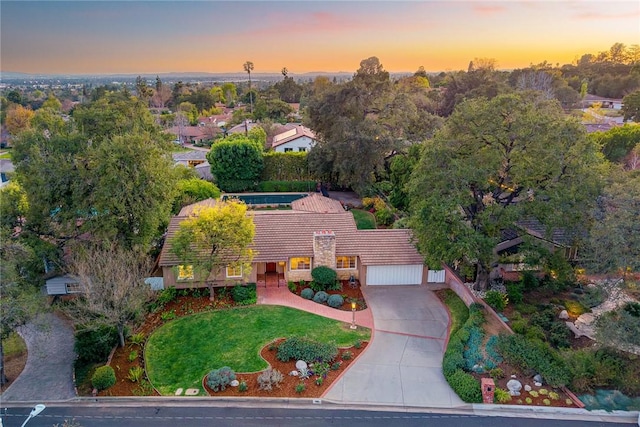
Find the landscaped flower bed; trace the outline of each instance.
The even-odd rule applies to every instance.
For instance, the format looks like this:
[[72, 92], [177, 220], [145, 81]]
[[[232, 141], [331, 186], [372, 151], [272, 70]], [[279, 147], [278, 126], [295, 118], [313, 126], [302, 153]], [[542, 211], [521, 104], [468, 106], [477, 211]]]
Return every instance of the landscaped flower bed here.
[[[352, 288], [348, 280], [340, 280], [341, 288], [336, 290], [324, 290], [327, 294], [327, 300], [318, 303], [325, 305], [329, 305], [327, 302], [331, 295], [339, 295], [342, 297], [343, 301], [341, 305], [333, 308], [345, 311], [352, 311], [352, 302], [356, 302], [356, 310], [362, 310], [367, 308], [366, 302], [362, 293], [359, 284]], [[302, 282], [289, 282], [288, 286], [290, 291], [297, 295], [316, 302], [313, 298], [318, 293], [311, 290], [309, 282], [300, 281]], [[308, 289], [313, 292], [312, 298], [306, 298], [308, 295], [303, 294], [304, 289]]]

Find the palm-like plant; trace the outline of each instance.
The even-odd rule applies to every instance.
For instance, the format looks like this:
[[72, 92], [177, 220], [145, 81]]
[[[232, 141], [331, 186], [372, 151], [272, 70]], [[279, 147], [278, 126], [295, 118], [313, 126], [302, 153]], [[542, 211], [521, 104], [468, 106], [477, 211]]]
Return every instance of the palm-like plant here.
[[253, 62], [249, 61], [248, 61], [243, 64], [244, 71], [248, 72], [249, 78], [249, 88], [250, 98], [251, 112], [253, 115], [253, 104], [252, 91], [251, 76], [251, 72], [254, 68], [254, 66]]

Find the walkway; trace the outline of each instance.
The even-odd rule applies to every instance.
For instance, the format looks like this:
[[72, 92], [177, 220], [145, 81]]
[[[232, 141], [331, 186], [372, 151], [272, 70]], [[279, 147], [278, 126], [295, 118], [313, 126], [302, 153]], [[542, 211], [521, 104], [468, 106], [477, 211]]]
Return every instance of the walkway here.
[[414, 407], [445, 407], [449, 408], [466, 405], [450, 388], [442, 373], [442, 361], [448, 330], [448, 313], [436, 296], [424, 286], [376, 286], [364, 288], [367, 304], [371, 308], [375, 325], [373, 339], [367, 349], [345, 373], [337, 380], [323, 397], [328, 400], [344, 403], [386, 405]]
[[26, 343], [28, 350], [28, 358], [24, 370], [16, 380], [0, 397], [0, 402], [17, 402], [21, 401], [43, 403], [70, 399], [76, 397], [75, 389], [73, 383], [73, 362], [75, 358], [73, 329], [68, 321], [53, 313], [46, 313], [34, 322], [18, 329]]
[[[294, 294], [285, 286], [272, 288], [257, 287], [257, 304], [288, 306], [325, 317], [330, 318], [348, 323], [352, 323], [352, 312], [339, 310], [304, 299]], [[371, 309], [367, 309], [356, 311], [355, 318], [357, 325], [373, 329], [373, 319]]]

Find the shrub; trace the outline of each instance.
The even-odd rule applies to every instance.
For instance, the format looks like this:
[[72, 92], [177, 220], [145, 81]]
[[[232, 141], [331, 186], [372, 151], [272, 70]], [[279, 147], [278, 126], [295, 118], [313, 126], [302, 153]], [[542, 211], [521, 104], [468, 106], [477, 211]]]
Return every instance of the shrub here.
[[506, 286], [508, 300], [514, 304], [522, 303], [523, 299], [524, 285], [520, 282], [516, 282], [514, 283], [507, 283]]
[[138, 366], [135, 366], [131, 368], [130, 367], [129, 372], [127, 377], [130, 381], [135, 382], [139, 382], [143, 375], [144, 371], [142, 367]]
[[551, 405], [551, 401], [548, 399], [547, 398], [543, 399], [543, 401], [544, 405], [548, 405], [547, 406]]
[[525, 334], [528, 324], [527, 320], [523, 319], [518, 319], [520, 320], [514, 320], [511, 324], [511, 328], [515, 333], [520, 334]]
[[297, 285], [292, 281], [288, 281], [287, 285], [289, 290], [294, 293], [295, 293], [297, 289]]
[[549, 336], [548, 334], [550, 344], [557, 348], [566, 348], [570, 347], [569, 336], [570, 338], [570, 331], [568, 327], [563, 323], [555, 322], [549, 331]]
[[170, 287], [162, 290], [159, 294], [157, 300], [158, 303], [163, 306], [172, 301], [177, 297], [177, 291], [175, 287]]
[[134, 334], [129, 337], [129, 340], [132, 345], [141, 345], [144, 341], [145, 338], [144, 333], [140, 332], [135, 334]]
[[505, 375], [502, 369], [500, 368], [494, 368], [489, 371], [489, 375], [494, 379], [501, 379], [505, 377]]
[[633, 317], [640, 317], [640, 303], [636, 302], [629, 302], [622, 308]]
[[245, 380], [239, 382], [238, 390], [241, 392], [245, 392], [248, 390], [248, 386]]
[[284, 378], [283, 374], [279, 371], [275, 369], [269, 368], [260, 374], [257, 379], [259, 390], [264, 390], [269, 391], [273, 390], [273, 387], [278, 387], [282, 382]]
[[522, 280], [522, 284], [525, 291], [530, 291], [535, 289], [538, 288], [539, 284], [539, 280], [535, 274], [531, 271], [526, 271], [523, 273]]
[[335, 294], [328, 297], [327, 304], [331, 307], [335, 308], [339, 308], [343, 305], [344, 301], [343, 297], [341, 295]]
[[232, 288], [232, 298], [235, 303], [241, 305], [248, 305], [255, 304], [257, 300], [257, 296], [256, 291], [255, 284], [249, 284], [245, 285], [237, 285]]
[[502, 311], [506, 308], [508, 301], [508, 296], [498, 291], [490, 290], [486, 294], [484, 299], [487, 304], [493, 308], [498, 311]]
[[374, 214], [377, 222], [379, 224], [387, 226], [393, 223], [393, 222], [395, 218], [393, 211], [387, 208], [382, 208], [384, 209], [376, 210]]
[[176, 314], [175, 310], [171, 310], [171, 311], [164, 312], [161, 314], [161, 318], [163, 321], [167, 321], [172, 320], [176, 318]]
[[306, 389], [306, 387], [304, 383], [300, 383], [298, 384], [297, 384], [295, 389], [296, 393], [300, 394], [304, 392]]
[[107, 389], [112, 386], [116, 383], [116, 376], [114, 371], [111, 366], [101, 366], [96, 369], [91, 379], [92, 386], [99, 390], [103, 390]]
[[138, 357], [138, 352], [135, 350], [134, 350], [130, 352], [128, 358], [129, 362], [131, 362], [135, 361]]
[[336, 371], [340, 369], [341, 363], [339, 362], [334, 362], [331, 366], [331, 370]]
[[318, 291], [314, 296], [313, 299], [314, 302], [322, 304], [328, 301], [329, 296], [326, 292], [322, 291]]
[[78, 362], [87, 364], [105, 362], [111, 351], [118, 342], [118, 334], [116, 328], [108, 326], [99, 326], [101, 327], [90, 329], [80, 329], [76, 332], [74, 345], [76, 353], [78, 356]]
[[236, 379], [235, 372], [229, 367], [225, 366], [218, 369], [215, 369], [209, 372], [207, 376], [207, 386], [215, 392], [221, 391], [226, 389], [226, 388], [232, 381]]
[[526, 399], [525, 397], [525, 402], [528, 404], [532, 404], [533, 400], [529, 397], [527, 397]]
[[593, 308], [601, 304], [606, 298], [605, 293], [602, 288], [598, 287], [588, 287], [582, 295], [580, 295], [579, 300], [583, 305], [589, 308]]
[[547, 389], [543, 388], [542, 388], [538, 390], [539, 394], [545, 396], [549, 394], [549, 391]]
[[482, 403], [482, 397], [480, 383], [476, 378], [462, 370], [458, 369], [446, 378], [449, 384], [462, 400], [468, 403]]
[[571, 300], [564, 300], [563, 304], [568, 313], [569, 314], [573, 316], [578, 316], [585, 313], [589, 311], [590, 310], [581, 303], [582, 302]]
[[306, 288], [301, 291], [301, 297], [305, 299], [309, 300], [313, 299], [315, 293], [314, 292], [311, 288]]
[[337, 347], [333, 344], [320, 343], [303, 337], [292, 337], [285, 340], [278, 348], [277, 356], [278, 360], [285, 362], [292, 360], [303, 360], [308, 362], [317, 361], [321, 361], [330, 362], [334, 360], [337, 355], [338, 351]]
[[317, 386], [321, 386], [323, 383], [323, 378], [321, 377], [317, 377], [315, 381], [315, 382]]
[[534, 398], [539, 396], [539, 393], [537, 391], [533, 390], [529, 391], [529, 393], [533, 398], [534, 396]]
[[506, 403], [510, 401], [511, 401], [511, 396], [508, 391], [500, 388], [496, 388], [495, 391], [494, 398], [495, 402], [500, 403]]
[[359, 349], [360, 349], [362, 345], [362, 341], [360, 340], [356, 340], [354, 343], [354, 348]]
[[256, 190], [260, 192], [307, 192], [311, 190], [309, 189], [314, 189], [316, 185], [316, 181], [263, 181], [258, 183]]
[[352, 352], [348, 351], [344, 351], [346, 352], [343, 352], [341, 358], [346, 361], [352, 359], [353, 355]]
[[334, 270], [326, 266], [318, 266], [313, 269], [311, 273], [313, 280], [317, 285], [321, 287], [321, 290], [326, 290], [329, 286], [333, 286], [337, 280], [337, 272]]

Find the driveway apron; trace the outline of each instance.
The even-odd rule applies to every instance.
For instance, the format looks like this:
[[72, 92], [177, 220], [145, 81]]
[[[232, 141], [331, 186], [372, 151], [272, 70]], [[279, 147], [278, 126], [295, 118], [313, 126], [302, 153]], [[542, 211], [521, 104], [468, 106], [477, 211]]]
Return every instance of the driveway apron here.
[[363, 289], [368, 305], [372, 311], [374, 323], [373, 340], [363, 354], [323, 397], [328, 400], [357, 404], [396, 405], [414, 407], [453, 407], [466, 405], [449, 386], [442, 373], [442, 361], [448, 326], [448, 313], [436, 296], [424, 286], [370, 286]]
[[40, 403], [70, 399], [76, 397], [75, 389], [73, 383], [73, 363], [75, 358], [73, 329], [67, 321], [52, 313], [47, 313], [42, 315], [34, 322], [18, 329], [26, 343], [28, 350], [28, 358], [24, 370], [11, 386], [0, 395], [0, 402], [11, 402], [24, 401]]

